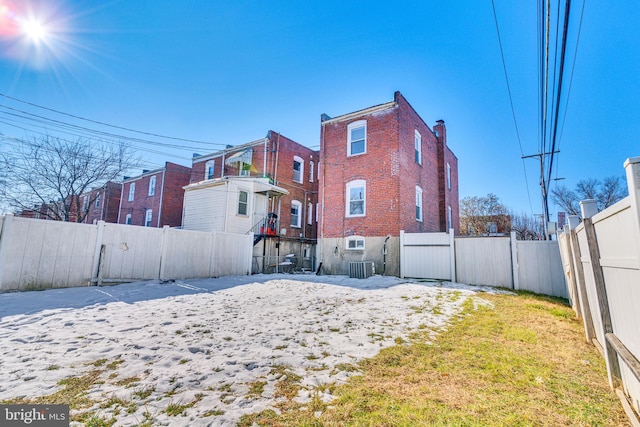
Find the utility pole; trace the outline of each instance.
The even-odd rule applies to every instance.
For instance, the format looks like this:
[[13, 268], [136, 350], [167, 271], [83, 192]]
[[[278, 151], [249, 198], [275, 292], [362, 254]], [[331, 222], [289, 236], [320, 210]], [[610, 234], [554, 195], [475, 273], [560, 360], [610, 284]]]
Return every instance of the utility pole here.
[[557, 151], [541, 153], [526, 156], [522, 156], [521, 159], [530, 158], [538, 158], [540, 167], [540, 183], [542, 195], [543, 219], [543, 227], [545, 238], [545, 240], [549, 240], [548, 227], [549, 218], [548, 197], [547, 190], [548, 192], [547, 183], [545, 182], [545, 178], [543, 162], [543, 156], [548, 155], [559, 153], [559, 149]]

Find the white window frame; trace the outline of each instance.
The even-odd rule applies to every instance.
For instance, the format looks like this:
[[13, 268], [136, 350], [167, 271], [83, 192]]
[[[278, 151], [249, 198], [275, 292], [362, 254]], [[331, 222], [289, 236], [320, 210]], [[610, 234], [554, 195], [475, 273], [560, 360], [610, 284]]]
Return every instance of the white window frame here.
[[156, 180], [157, 180], [155, 175], [154, 175], [150, 177], [149, 184], [149, 188], [148, 195], [150, 196], [154, 196], [155, 194]]
[[[299, 183], [303, 183], [304, 177], [304, 161], [301, 157], [297, 156], [293, 156], [293, 181]], [[300, 168], [301, 169], [297, 170], [295, 168], [296, 163], [298, 163]]]
[[355, 251], [364, 251], [365, 249], [365, 238], [362, 236], [350, 236], [345, 239], [345, 248], [346, 250]]
[[448, 230], [453, 228], [452, 219], [452, 210], [451, 206], [448, 206]]
[[424, 215], [423, 210], [423, 190], [418, 186], [416, 186], [416, 220], [420, 222], [423, 222]]
[[98, 193], [95, 200], [95, 208], [99, 208], [100, 206], [100, 193]]
[[294, 224], [294, 214], [292, 213], [291, 212], [290, 225], [293, 228], [301, 228], [302, 216], [302, 204], [300, 201], [296, 200], [292, 200], [291, 205], [291, 209], [292, 211], [295, 206], [297, 209], [297, 213], [295, 217], [297, 221]]
[[134, 201], [135, 195], [135, 182], [131, 182], [130, 184], [128, 197], [128, 201], [130, 202]]
[[[249, 192], [245, 190], [241, 189], [239, 189], [238, 194], [237, 215], [241, 216], [245, 216], [245, 217], [249, 215]], [[242, 199], [242, 193], [246, 194], [246, 199], [244, 202]], [[243, 206], [244, 204], [245, 210], [244, 214], [241, 211], [241, 206]]]
[[[367, 120], [360, 120], [349, 124], [347, 128], [347, 155], [352, 156], [366, 154], [367, 150]], [[360, 139], [356, 140], [352, 140], [352, 131], [360, 128], [364, 128], [364, 138], [362, 139], [363, 143], [363, 151], [354, 153], [352, 151], [352, 144], [355, 142], [361, 141]]]
[[309, 161], [309, 182], [314, 182], [314, 163], [313, 161]]
[[147, 209], [145, 215], [145, 227], [151, 227], [153, 217], [153, 213], [152, 209]]
[[[355, 180], [347, 183], [346, 185], [345, 202], [346, 200], [345, 209], [345, 217], [362, 217], [366, 216], [366, 180]], [[362, 213], [356, 213], [358, 214], [351, 213], [351, 190], [354, 189], [359, 188], [362, 187], [362, 200], [363, 206]], [[353, 199], [356, 200], [361, 200], [359, 199]]]
[[308, 203], [307, 210], [308, 208], [307, 215], [307, 223], [308, 225], [312, 225], [313, 223], [313, 205], [312, 203]]
[[319, 203], [316, 203], [315, 206], [316, 211], [315, 212], [315, 222], [317, 223], [319, 220]]
[[449, 163], [447, 163], [447, 186], [450, 191], [451, 188], [451, 167]]
[[[206, 180], [213, 179], [215, 176], [215, 160], [211, 160], [206, 162], [205, 167], [205, 175], [204, 179]], [[211, 173], [208, 172], [211, 170]]]
[[125, 224], [130, 225], [132, 220], [132, 216], [130, 213], [126, 215], [125, 220]]
[[414, 138], [415, 160], [417, 164], [422, 165], [422, 150], [421, 148], [422, 144], [421, 139], [421, 135], [417, 129], [415, 131]]

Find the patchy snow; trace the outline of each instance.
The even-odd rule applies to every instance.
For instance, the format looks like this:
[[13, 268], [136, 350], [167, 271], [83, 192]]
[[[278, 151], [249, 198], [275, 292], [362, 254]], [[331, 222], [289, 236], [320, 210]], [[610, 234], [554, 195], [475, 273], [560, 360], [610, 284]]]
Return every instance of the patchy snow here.
[[[143, 282], [107, 287], [94, 287], [0, 294], [0, 400], [23, 396], [27, 398], [50, 395], [60, 389], [59, 380], [100, 369], [102, 382], [89, 391], [88, 396], [95, 404], [89, 410], [104, 418], [116, 417], [118, 425], [138, 424], [149, 419], [156, 425], [234, 425], [242, 415], [271, 408], [285, 397], [275, 397], [276, 384], [284, 379], [283, 370], [300, 376], [300, 392], [293, 400], [303, 403], [317, 393], [325, 402], [333, 399], [323, 385], [343, 382], [357, 372], [352, 369], [358, 361], [373, 356], [383, 348], [410, 340], [410, 334], [418, 330], [426, 332], [431, 337], [461, 311], [463, 302], [480, 288], [453, 283], [421, 282], [378, 276], [365, 279], [352, 279], [342, 276], [289, 275], [278, 274], [169, 282]], [[170, 404], [186, 405], [195, 402], [180, 415], [169, 415], [165, 411]], [[104, 404], [115, 397], [132, 405], [130, 410]], [[260, 383], [258, 394], [250, 387]]]

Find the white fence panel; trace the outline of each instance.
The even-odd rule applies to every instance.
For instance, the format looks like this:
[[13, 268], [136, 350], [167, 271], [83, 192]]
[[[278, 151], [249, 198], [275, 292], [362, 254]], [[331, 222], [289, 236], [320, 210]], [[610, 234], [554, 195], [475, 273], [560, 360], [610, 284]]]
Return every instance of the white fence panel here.
[[518, 264], [518, 277], [519, 289], [547, 295], [556, 296], [568, 299], [569, 297], [568, 290], [564, 278], [562, 262], [560, 255], [559, 245], [557, 241], [516, 241]]
[[441, 280], [455, 280], [452, 276], [452, 272], [455, 260], [451, 255], [452, 249], [452, 240], [450, 235], [446, 233], [407, 233], [401, 232], [401, 276], [403, 277], [436, 279]]
[[159, 278], [162, 249], [163, 230], [156, 228], [105, 223], [102, 244], [106, 246], [106, 253], [103, 271], [103, 279], [155, 279]]
[[251, 274], [251, 269], [253, 249], [253, 233], [247, 235], [243, 235], [231, 233], [216, 232], [214, 239], [214, 248], [213, 257], [214, 261], [213, 274], [216, 277], [228, 275], [247, 274]]
[[456, 282], [503, 287], [513, 289], [513, 278], [510, 237], [479, 237], [475, 238], [455, 238], [456, 269]]
[[87, 284], [92, 274], [93, 253], [96, 237], [96, 226], [14, 217], [10, 215], [4, 218], [0, 246], [0, 290], [41, 289], [45, 283], [47, 287], [66, 287], [68, 283]]
[[213, 248], [213, 233], [206, 232], [171, 229], [167, 227], [164, 229], [165, 235], [164, 249], [162, 259], [162, 265], [161, 278], [181, 279], [192, 278], [201, 278], [210, 277], [212, 268], [211, 261], [211, 255]]

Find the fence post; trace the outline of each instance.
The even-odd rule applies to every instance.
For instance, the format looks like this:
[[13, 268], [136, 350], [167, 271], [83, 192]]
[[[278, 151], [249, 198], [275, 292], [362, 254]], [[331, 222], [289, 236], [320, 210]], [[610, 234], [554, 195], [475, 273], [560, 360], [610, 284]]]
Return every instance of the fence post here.
[[93, 282], [97, 283], [98, 277], [98, 273], [100, 272], [101, 254], [102, 250], [105, 221], [101, 220], [96, 223], [97, 230], [95, 246], [93, 267], [92, 270], [92, 279], [90, 280], [89, 285]]
[[211, 245], [210, 260], [209, 277], [214, 277], [214, 274], [217, 270], [215, 265], [216, 259], [216, 248], [217, 232], [213, 231], [211, 233]]
[[634, 229], [634, 235], [637, 246], [637, 257], [640, 262], [640, 157], [634, 157], [626, 160], [624, 164], [625, 169], [632, 214], [634, 219], [634, 224], [632, 228]]
[[163, 234], [161, 244], [161, 254], [160, 261], [159, 272], [158, 276], [160, 281], [163, 281], [167, 279], [165, 275], [166, 266], [167, 260], [167, 254], [170, 236], [170, 226], [164, 224], [163, 229]]
[[450, 240], [449, 244], [450, 252], [449, 250], [450, 262], [450, 280], [455, 283], [457, 279], [456, 276], [456, 266], [455, 243], [455, 229], [449, 229], [449, 236]]
[[510, 237], [511, 255], [513, 290], [520, 290], [519, 279], [519, 267], [517, 251], [517, 245], [516, 232], [511, 230]]
[[404, 234], [404, 230], [400, 230], [400, 278], [404, 278], [404, 266], [405, 258], [404, 241], [405, 239]]
[[572, 264], [576, 273], [575, 278], [578, 291], [578, 297], [580, 301], [580, 307], [585, 329], [585, 334], [587, 342], [592, 343], [595, 336], [595, 330], [591, 311], [586, 290], [586, 284], [584, 274], [584, 267], [581, 260], [581, 252], [575, 228], [579, 225], [579, 219], [577, 215], [570, 215], [569, 218], [570, 239], [571, 259]]
[[[591, 262], [596, 293], [598, 301], [604, 337], [609, 333], [613, 333], [611, 318], [603, 272], [600, 262], [596, 231], [591, 218], [586, 216], [590, 214], [590, 201], [584, 201], [588, 203], [580, 202], [583, 215], [583, 222], [588, 244], [589, 255]], [[610, 388], [615, 389], [620, 381], [621, 375], [617, 353], [605, 337], [602, 345], [605, 357]], [[586, 204], [587, 209], [584, 209]]]
[[4, 220], [0, 229], [0, 290], [4, 289], [3, 288], [3, 278], [5, 269], [6, 258], [6, 254], [8, 250], [8, 246], [10, 243], [9, 239], [9, 235], [14, 217], [13, 214], [7, 214], [4, 216]]

